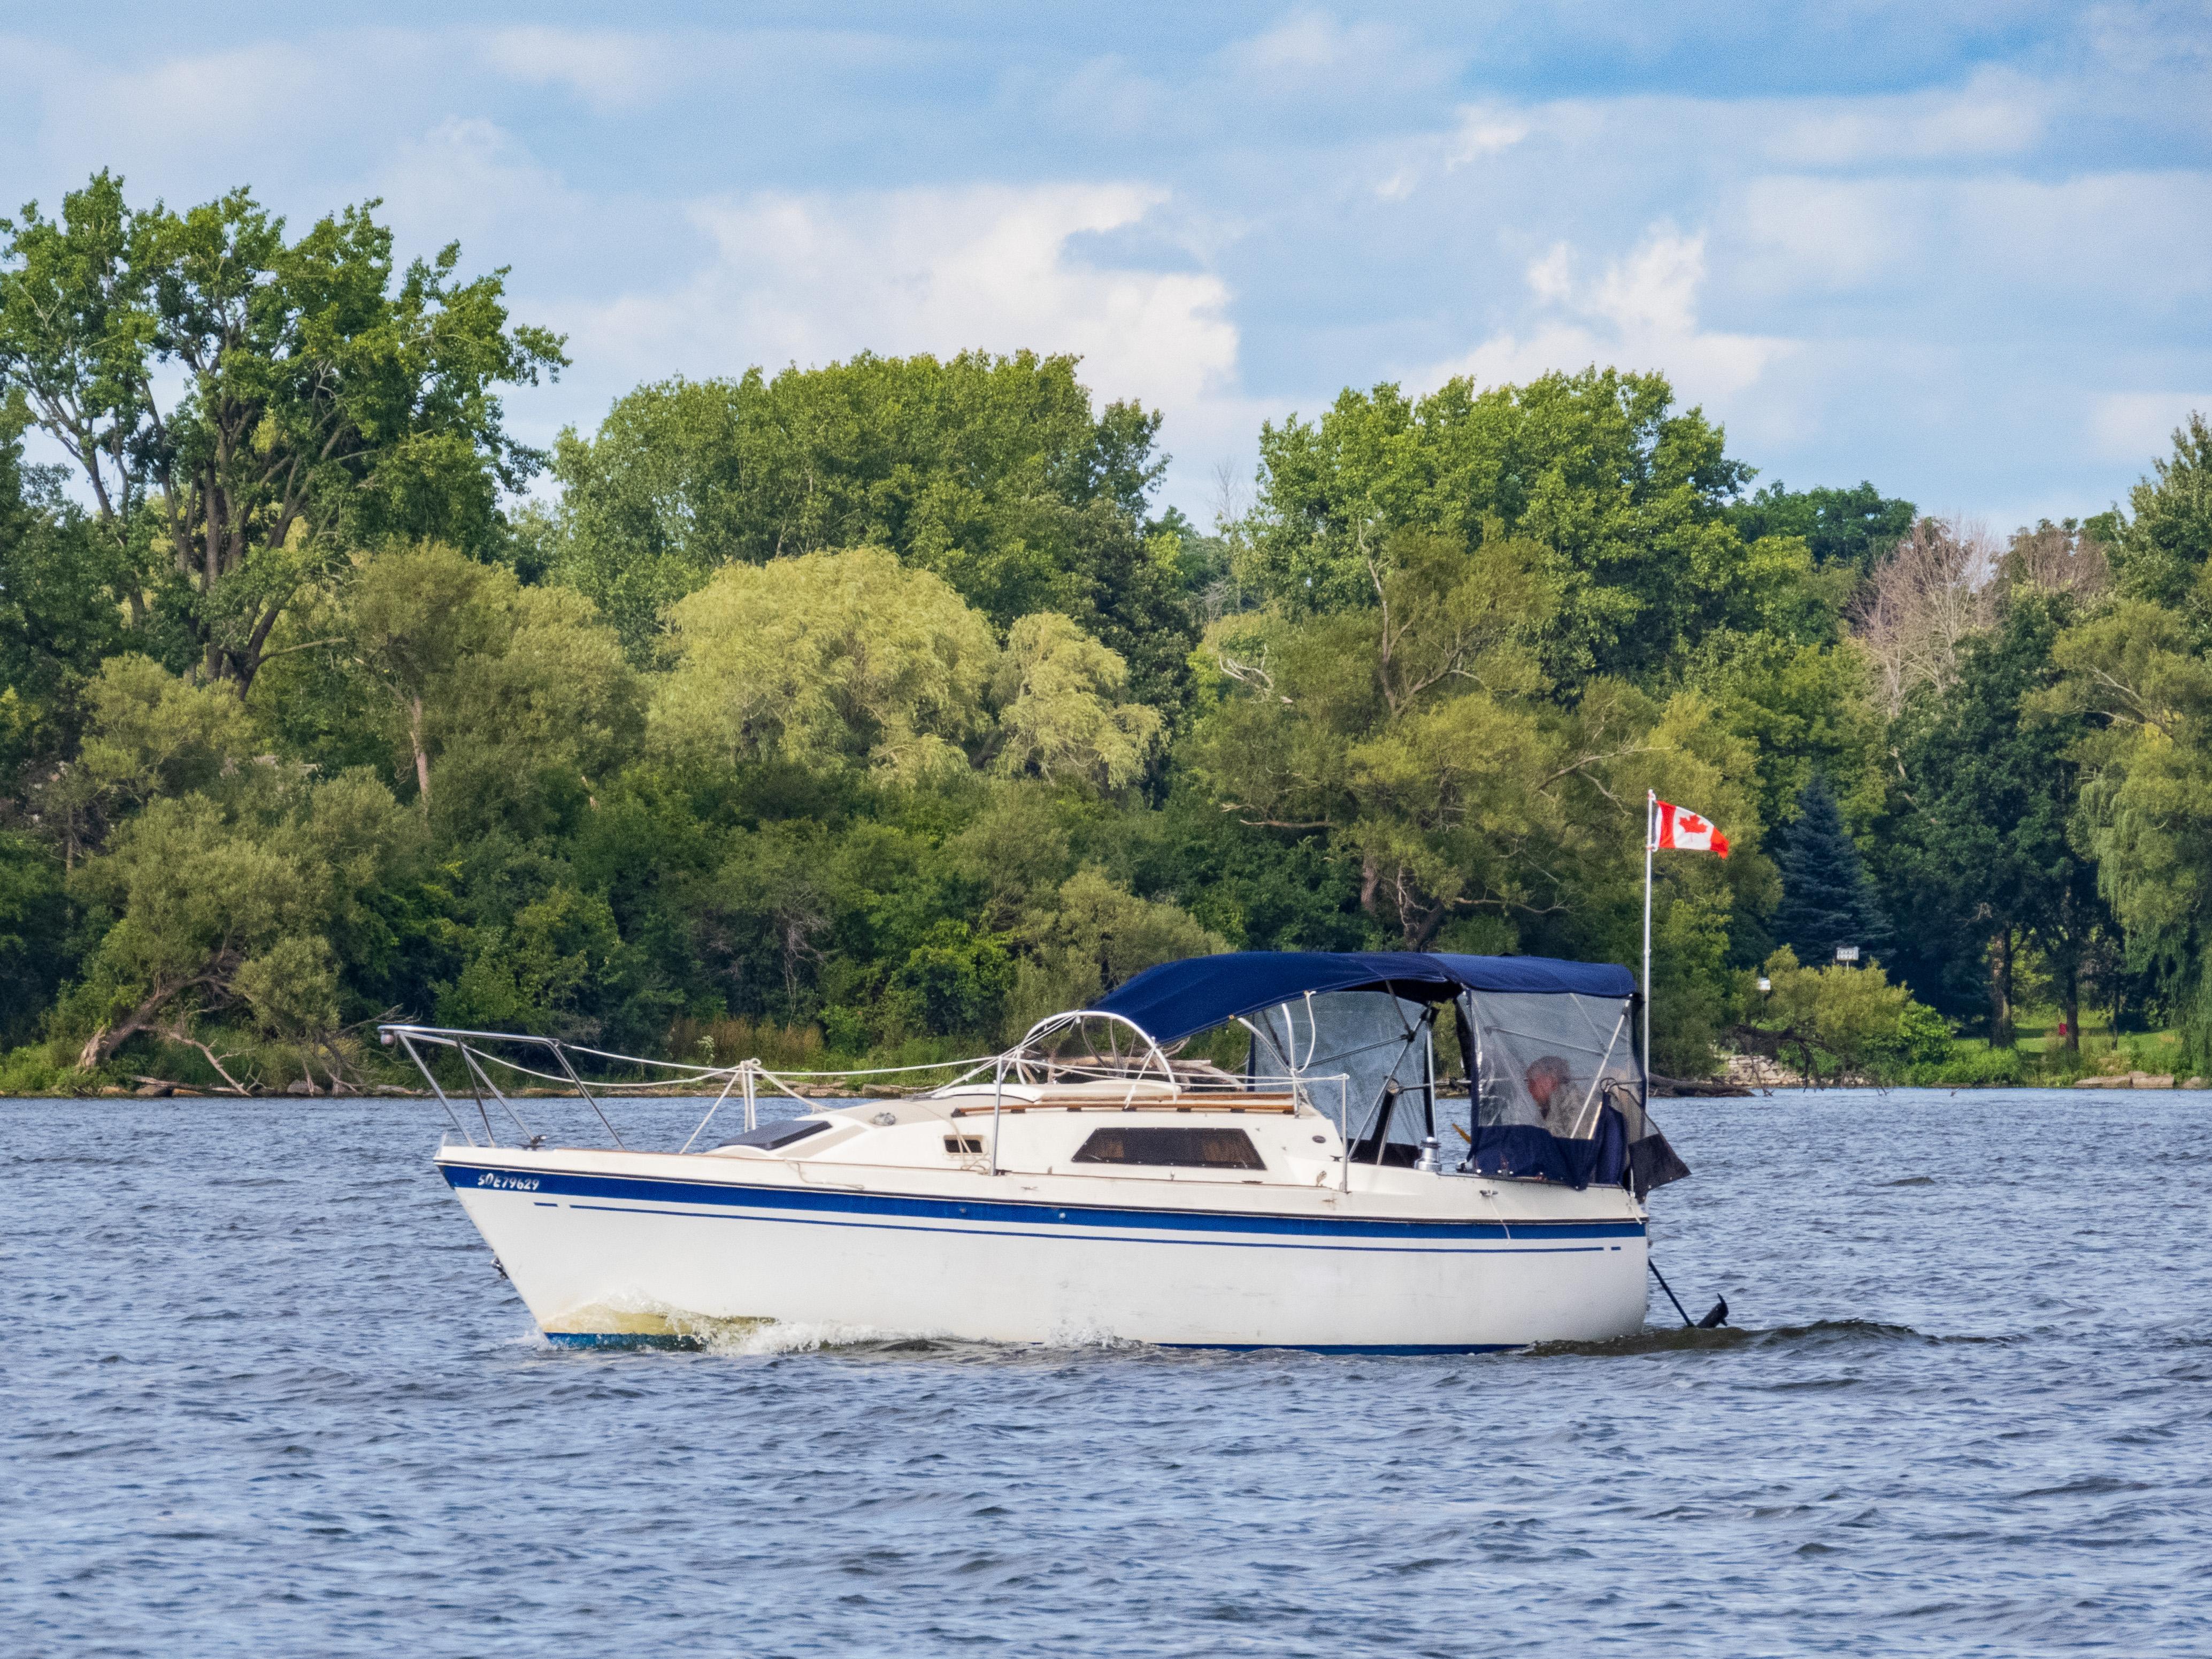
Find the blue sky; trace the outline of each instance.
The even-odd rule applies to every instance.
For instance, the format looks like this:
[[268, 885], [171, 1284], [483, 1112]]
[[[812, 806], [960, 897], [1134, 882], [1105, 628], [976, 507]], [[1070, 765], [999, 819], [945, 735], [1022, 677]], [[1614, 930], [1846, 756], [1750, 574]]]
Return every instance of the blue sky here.
[[386, 4], [368, 27], [288, 5], [143, 6], [125, 3], [0, 20], [0, 201], [57, 198], [100, 165], [123, 172], [135, 197], [197, 202], [242, 181], [296, 220], [374, 194], [412, 252], [459, 239], [469, 269], [510, 264], [517, 314], [565, 331], [576, 368], [511, 405], [517, 429], [541, 441], [645, 379], [968, 345], [1081, 351], [1094, 389], [1164, 410], [1172, 499], [1203, 517], [1227, 476], [1248, 491], [1259, 423], [1382, 379], [1424, 390], [1457, 373], [1494, 382], [1595, 362], [1666, 370], [1770, 482], [1876, 484], [1995, 527], [2095, 510], [2124, 495], [2189, 407], [2212, 408], [2212, 4], [1620, 4], [809, 6]]

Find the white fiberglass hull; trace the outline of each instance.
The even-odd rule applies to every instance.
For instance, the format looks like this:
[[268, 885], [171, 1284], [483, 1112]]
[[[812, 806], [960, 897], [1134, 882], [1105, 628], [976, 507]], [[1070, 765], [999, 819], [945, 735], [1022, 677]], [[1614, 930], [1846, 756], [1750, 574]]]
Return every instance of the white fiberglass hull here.
[[842, 1330], [1019, 1342], [1127, 1340], [1164, 1345], [1413, 1352], [1462, 1352], [1618, 1337], [1640, 1330], [1645, 1316], [1646, 1231], [1643, 1211], [1626, 1193], [1377, 1169], [1356, 1170], [1352, 1192], [1233, 1182], [903, 1170], [615, 1152], [447, 1146], [438, 1164], [544, 1332], [556, 1340], [589, 1342], [688, 1332], [720, 1322], [763, 1321]]

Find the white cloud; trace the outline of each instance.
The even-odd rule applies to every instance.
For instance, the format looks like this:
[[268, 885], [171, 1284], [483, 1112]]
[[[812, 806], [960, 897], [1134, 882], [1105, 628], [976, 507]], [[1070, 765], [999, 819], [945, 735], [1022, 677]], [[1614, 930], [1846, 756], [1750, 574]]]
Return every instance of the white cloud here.
[[2051, 100], [2049, 88], [2014, 76], [1992, 75], [1978, 77], [1963, 89], [1942, 88], [1905, 94], [1769, 102], [1762, 109], [1769, 131], [1762, 148], [1768, 158], [1792, 167], [1846, 167], [1882, 163], [2008, 158], [2027, 151], [2043, 138]]
[[569, 29], [526, 25], [495, 31], [483, 43], [483, 58], [495, 70], [530, 85], [564, 86], [599, 114], [634, 108], [652, 100], [686, 76], [682, 57], [663, 40], [622, 31]]
[[2212, 416], [2212, 391], [2192, 392], [2131, 392], [2100, 394], [2090, 400], [2087, 420], [2088, 435], [2097, 454], [2106, 459], [2138, 464], [2147, 471], [2150, 461], [2171, 453], [2172, 434], [2185, 424], [2192, 410]]
[[1376, 193], [1386, 201], [1396, 201], [1411, 195], [1428, 175], [1451, 173], [1480, 161], [1503, 155], [1528, 138], [1532, 127], [1522, 115], [1486, 106], [1471, 106], [1461, 109], [1455, 126], [1443, 134], [1422, 137], [1406, 148], [1401, 162], [1376, 186]]
[[2185, 318], [2212, 292], [2212, 174], [2148, 170], [2126, 173], [2087, 172], [2049, 181], [2005, 172], [1962, 176], [1834, 178], [1770, 174], [1745, 180], [1732, 228], [1746, 257], [1733, 273], [1749, 285], [1781, 300], [1854, 291], [1912, 305], [1914, 325], [1936, 333], [1956, 326], [2023, 328], [2032, 306], [2074, 307], [2069, 326], [2125, 312], [2137, 318]]
[[[0, 101], [0, 129], [33, 119], [33, 151], [72, 189], [102, 166], [125, 173], [135, 201], [159, 193], [176, 207], [205, 201], [246, 183], [265, 202], [283, 203], [297, 185], [312, 219], [337, 206], [350, 185], [349, 166], [374, 149], [395, 118], [413, 119], [437, 56], [434, 43], [400, 32], [370, 28], [341, 38], [269, 40], [169, 56], [33, 51], [19, 56], [15, 41], [0, 41], [0, 63], [7, 65], [13, 99]], [[333, 172], [348, 181], [331, 194]]]
[[1308, 10], [1297, 12], [1264, 33], [1227, 47], [1221, 57], [1232, 75], [1264, 88], [1287, 94], [1319, 91], [1340, 94], [1379, 84], [1402, 85], [1410, 54], [1400, 31], [1382, 24], [1340, 25], [1325, 13]]
[[1471, 106], [1462, 111], [1456, 130], [1445, 140], [1443, 157], [1446, 171], [1455, 170], [1486, 156], [1499, 154], [1522, 142], [1531, 131], [1528, 121], [1520, 116]]
[[538, 163], [513, 136], [488, 118], [450, 118], [420, 137], [398, 143], [379, 182], [397, 230], [419, 243], [434, 246], [458, 238], [468, 246], [495, 227], [518, 221], [540, 227], [583, 220], [590, 214], [590, 204], [567, 187], [557, 173]]
[[1530, 263], [1524, 274], [1535, 313], [1524, 329], [1498, 331], [1464, 356], [1432, 367], [1421, 379], [1431, 386], [1461, 374], [1484, 384], [1516, 384], [1553, 370], [1574, 371], [1593, 364], [1665, 371], [1685, 401], [1713, 401], [1747, 391], [1796, 345], [1791, 340], [1711, 330], [1701, 326], [1697, 313], [1697, 295], [1705, 276], [1705, 237], [1687, 235], [1663, 224], [1654, 228], [1627, 257], [1611, 262], [1595, 279], [1578, 276], [1576, 252], [1562, 241]]

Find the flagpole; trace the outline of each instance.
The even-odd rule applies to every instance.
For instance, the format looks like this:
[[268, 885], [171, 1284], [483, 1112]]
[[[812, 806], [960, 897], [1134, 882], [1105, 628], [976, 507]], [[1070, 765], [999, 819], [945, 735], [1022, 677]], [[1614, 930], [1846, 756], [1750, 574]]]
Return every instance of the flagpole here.
[[1648, 1101], [1650, 1068], [1651, 946], [1653, 854], [1656, 837], [1656, 791], [1647, 791], [1643, 934], [1643, 1069], [1644, 1076], [1644, 1097]]

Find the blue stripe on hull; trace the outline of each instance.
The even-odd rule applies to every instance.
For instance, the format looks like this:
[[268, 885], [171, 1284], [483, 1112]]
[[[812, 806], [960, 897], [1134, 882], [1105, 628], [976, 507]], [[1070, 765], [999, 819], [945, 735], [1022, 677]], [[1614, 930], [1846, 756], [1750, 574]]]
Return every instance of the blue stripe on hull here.
[[982, 1231], [975, 1224], [1055, 1228], [1091, 1228], [1230, 1235], [1257, 1243], [1276, 1239], [1473, 1242], [1489, 1240], [1557, 1248], [1562, 1241], [1642, 1238], [1646, 1231], [1642, 1220], [1530, 1222], [1462, 1221], [1400, 1221], [1368, 1218], [1299, 1217], [1235, 1212], [1189, 1212], [1056, 1204], [1049, 1201], [968, 1200], [533, 1170], [497, 1169], [456, 1163], [441, 1164], [450, 1187], [620, 1200], [629, 1204], [678, 1204], [777, 1212], [775, 1218], [822, 1221], [834, 1216], [854, 1216], [858, 1224], [943, 1222], [971, 1224], [952, 1231]]
[[[1181, 1236], [1132, 1237], [1093, 1229], [1091, 1237], [1115, 1243], [1158, 1244], [1181, 1248], [1342, 1251], [1352, 1249], [1362, 1254], [1505, 1255], [1596, 1254], [1621, 1248], [1596, 1242], [1576, 1243], [1510, 1243], [1486, 1247], [1475, 1242], [1379, 1243], [1349, 1243], [1322, 1239], [1303, 1242], [1245, 1236], [1200, 1238]], [[842, 1220], [823, 1215], [781, 1213], [766, 1217], [739, 1212], [720, 1214], [635, 1205], [576, 1203], [571, 1209], [605, 1213], [665, 1216], [688, 1219], [744, 1221], [811, 1226], [944, 1234], [963, 1237], [998, 1237], [1031, 1239], [1080, 1240], [1084, 1234], [1060, 1231], [1056, 1217], [1024, 1227], [930, 1224], [907, 1221]]]

